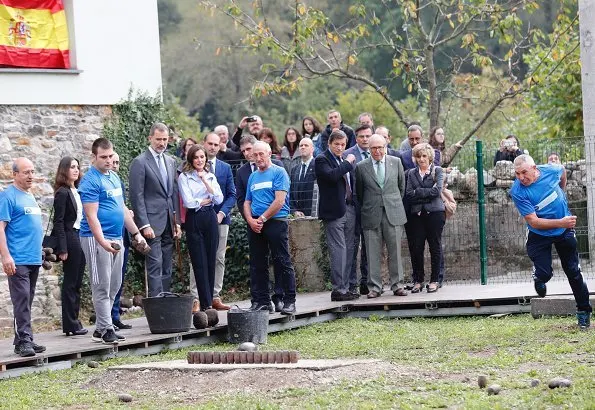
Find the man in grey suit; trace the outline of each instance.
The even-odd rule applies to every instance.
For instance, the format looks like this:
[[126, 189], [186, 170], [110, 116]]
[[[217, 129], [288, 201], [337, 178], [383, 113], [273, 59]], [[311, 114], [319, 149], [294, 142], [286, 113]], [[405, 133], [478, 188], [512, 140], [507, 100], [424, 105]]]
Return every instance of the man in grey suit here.
[[164, 123], [156, 123], [151, 127], [148, 139], [150, 144], [149, 148], [132, 161], [129, 172], [129, 193], [135, 221], [141, 233], [146, 239], [151, 248], [150, 253], [146, 255], [145, 262], [147, 271], [149, 295], [151, 297], [170, 290], [172, 271], [173, 239], [180, 236], [178, 186], [176, 179], [176, 167], [175, 160], [165, 152], [169, 138], [169, 129]]
[[[354, 251], [350, 276], [350, 291], [354, 292], [358, 292], [362, 295], [366, 295], [370, 292], [367, 285], [368, 279], [368, 266], [365, 241], [361, 225], [361, 211], [360, 206], [356, 206], [356, 214], [354, 242]], [[356, 145], [344, 151], [343, 158], [350, 154], [355, 155], [355, 165], [363, 160], [370, 157], [369, 146], [369, 142], [372, 135], [373, 131], [370, 125], [364, 124], [359, 127], [355, 130], [356, 140]], [[360, 274], [359, 289], [357, 289], [357, 254], [360, 247], [360, 237], [361, 239], [360, 266]], [[365, 113], [360, 115], [360, 122], [363, 115], [371, 121], [371, 114]]]
[[399, 158], [386, 155], [386, 140], [381, 135], [375, 134], [370, 138], [370, 150], [372, 157], [359, 163], [356, 168], [356, 194], [361, 207], [361, 221], [367, 249], [369, 271], [368, 286], [370, 290], [367, 298], [378, 298], [382, 292], [381, 265], [382, 246], [384, 241], [388, 252], [388, 263], [391, 289], [396, 296], [406, 296], [407, 292], [403, 289], [403, 270], [401, 254], [401, 238], [403, 230], [403, 226], [407, 220], [402, 200], [405, 192], [405, 177], [403, 167]]

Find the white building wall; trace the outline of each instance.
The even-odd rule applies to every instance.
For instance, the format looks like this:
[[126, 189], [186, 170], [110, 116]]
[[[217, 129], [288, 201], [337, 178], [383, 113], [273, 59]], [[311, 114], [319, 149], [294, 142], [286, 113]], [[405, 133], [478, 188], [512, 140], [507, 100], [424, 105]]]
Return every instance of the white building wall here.
[[81, 70], [81, 73], [13, 72], [0, 71], [0, 104], [13, 105], [17, 104], [88, 105], [112, 105], [126, 97], [131, 86], [136, 89], [145, 91], [153, 95], [162, 89], [157, 4], [157, 0], [65, 0], [71, 41], [70, 48], [73, 54], [72, 69]]

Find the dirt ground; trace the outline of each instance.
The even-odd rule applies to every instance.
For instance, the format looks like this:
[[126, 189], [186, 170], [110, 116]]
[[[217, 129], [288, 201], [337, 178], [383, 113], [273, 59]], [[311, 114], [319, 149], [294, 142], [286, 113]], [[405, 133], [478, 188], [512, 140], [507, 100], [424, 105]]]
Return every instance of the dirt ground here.
[[[217, 372], [146, 370], [133, 371], [127, 370], [107, 370], [109, 377], [104, 374], [90, 380], [85, 387], [101, 389], [109, 393], [127, 393], [135, 397], [141, 396], [168, 397], [176, 401], [204, 401], [215, 395], [241, 392], [247, 395], [290, 388], [314, 388], [334, 385], [346, 380], [356, 380], [360, 381], [374, 379], [381, 376], [413, 380], [418, 379], [422, 380], [452, 378], [463, 380], [463, 376], [421, 372], [418, 368], [396, 365], [386, 362], [378, 362], [364, 365], [360, 364], [322, 370], [294, 369], [239, 369]], [[114, 386], [121, 386], [118, 392], [114, 392]], [[198, 386], [208, 386], [208, 389], [202, 389]]]

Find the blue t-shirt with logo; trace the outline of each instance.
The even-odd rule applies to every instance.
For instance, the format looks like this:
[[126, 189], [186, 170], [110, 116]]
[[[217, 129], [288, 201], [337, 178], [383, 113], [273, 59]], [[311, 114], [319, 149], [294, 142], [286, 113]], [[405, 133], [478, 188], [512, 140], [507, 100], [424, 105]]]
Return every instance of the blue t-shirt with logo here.
[[41, 265], [42, 261], [42, 251], [43, 229], [41, 217], [41, 211], [33, 195], [17, 188], [12, 184], [5, 190], [0, 193], [0, 221], [8, 222], [5, 228], [8, 249], [14, 261], [15, 265]]
[[[535, 213], [539, 218], [550, 219], [560, 219], [571, 214], [567, 204], [566, 196], [559, 185], [560, 179], [564, 169], [562, 165], [556, 164], [550, 164], [546, 165], [537, 165], [540, 174], [536, 181], [528, 186], [522, 185], [518, 179], [516, 179], [510, 192], [513, 200], [522, 217]], [[558, 228], [543, 230], [536, 229], [528, 225], [528, 229], [537, 234], [544, 236], [560, 236], [565, 230], [565, 228]]]
[[[124, 225], [124, 211], [123, 186], [119, 177], [115, 172], [109, 170], [108, 174], [104, 174], [99, 171], [95, 167], [91, 166], [86, 174], [82, 178], [78, 188], [82, 203], [98, 203], [97, 217], [101, 226], [102, 231], [105, 238], [111, 240], [121, 239]], [[88, 223], [85, 212], [84, 213], [79, 234], [83, 237], [89, 237], [93, 236]]]
[[[275, 198], [275, 191], [282, 191], [289, 192], [290, 184], [289, 176], [283, 167], [272, 164], [269, 168], [264, 171], [259, 170], [251, 174], [248, 181], [247, 188], [246, 200], [251, 202], [252, 215], [259, 216], [263, 214], [269, 207]], [[284, 204], [278, 212], [271, 218], [284, 218], [288, 217], [290, 211], [289, 202], [289, 195], [286, 195]]]

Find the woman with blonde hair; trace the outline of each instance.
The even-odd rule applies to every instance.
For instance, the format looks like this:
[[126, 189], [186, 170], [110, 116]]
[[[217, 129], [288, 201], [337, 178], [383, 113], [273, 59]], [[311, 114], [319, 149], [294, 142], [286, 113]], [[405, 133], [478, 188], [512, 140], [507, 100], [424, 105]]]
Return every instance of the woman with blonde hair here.
[[429, 143], [420, 143], [413, 148], [412, 155], [416, 166], [407, 172], [406, 198], [410, 206], [408, 218], [412, 235], [412, 247], [410, 251], [414, 283], [412, 293], [417, 293], [423, 291], [424, 273], [424, 253], [426, 241], [428, 243], [431, 259], [431, 276], [427, 291], [431, 293], [437, 291], [439, 287], [439, 281], [442, 233], [446, 218], [444, 204], [440, 195], [443, 187], [444, 179], [444, 173], [442, 167], [434, 165], [434, 149]]

